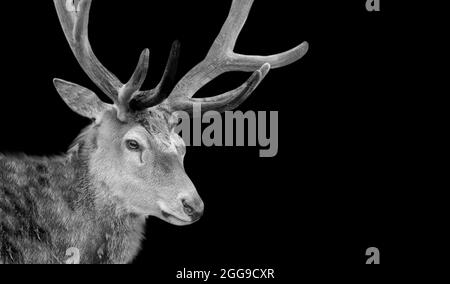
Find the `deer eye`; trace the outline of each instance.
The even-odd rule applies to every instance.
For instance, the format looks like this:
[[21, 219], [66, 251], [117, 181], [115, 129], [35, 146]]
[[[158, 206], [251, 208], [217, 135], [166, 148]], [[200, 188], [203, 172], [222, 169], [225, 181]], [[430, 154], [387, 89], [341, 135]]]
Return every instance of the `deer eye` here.
[[141, 147], [140, 147], [139, 143], [135, 140], [126, 140], [126, 145], [127, 149], [131, 150], [132, 151], [139, 151]]

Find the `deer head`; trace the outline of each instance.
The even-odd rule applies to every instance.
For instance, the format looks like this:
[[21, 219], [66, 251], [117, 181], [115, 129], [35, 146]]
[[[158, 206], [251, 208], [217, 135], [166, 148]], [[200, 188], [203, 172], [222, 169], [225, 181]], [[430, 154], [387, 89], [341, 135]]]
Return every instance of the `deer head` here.
[[[91, 174], [106, 185], [111, 195], [119, 199], [130, 212], [147, 216], [152, 215], [177, 225], [189, 224], [199, 219], [203, 211], [203, 204], [193, 184], [185, 172], [183, 165], [185, 150], [184, 142], [174, 131], [179, 113], [183, 111], [193, 115], [193, 105], [198, 105], [203, 112], [210, 110], [223, 111], [235, 109], [250, 95], [267, 74], [270, 68], [278, 68], [292, 63], [299, 59], [307, 52], [308, 46], [306, 42], [286, 52], [269, 56], [253, 56], [238, 54], [233, 51], [238, 36], [246, 20], [253, 0], [233, 0], [229, 15], [205, 59], [192, 69], [176, 85], [174, 80], [179, 52], [178, 41], [173, 44], [165, 71], [159, 84], [152, 90], [140, 90], [147, 73], [149, 58], [149, 50], [145, 49], [142, 53], [136, 68], [128, 82], [124, 84], [101, 64], [92, 51], [88, 38], [88, 23], [91, 0], [54, 0], [57, 12], [66, 37], [76, 58], [83, 69], [94, 83], [112, 100], [113, 104], [104, 103], [91, 91], [81, 86], [58, 79], [53, 80], [57, 90], [70, 108], [79, 114], [94, 120], [95, 138], [95, 146], [89, 158], [89, 167]], [[249, 79], [241, 86], [229, 92], [209, 98], [193, 98], [194, 94], [207, 83], [223, 73], [232, 71], [244, 71], [253, 72]]]

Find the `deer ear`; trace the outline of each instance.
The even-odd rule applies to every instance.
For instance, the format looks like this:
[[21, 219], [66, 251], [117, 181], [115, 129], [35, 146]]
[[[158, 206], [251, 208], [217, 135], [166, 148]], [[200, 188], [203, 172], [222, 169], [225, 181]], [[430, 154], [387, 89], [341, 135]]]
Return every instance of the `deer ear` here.
[[69, 82], [59, 79], [54, 79], [53, 81], [56, 88], [58, 92], [62, 98], [71, 109], [82, 116], [93, 119], [99, 119], [102, 114], [106, 109], [110, 108], [110, 105], [101, 101], [96, 94], [88, 89], [73, 83]]

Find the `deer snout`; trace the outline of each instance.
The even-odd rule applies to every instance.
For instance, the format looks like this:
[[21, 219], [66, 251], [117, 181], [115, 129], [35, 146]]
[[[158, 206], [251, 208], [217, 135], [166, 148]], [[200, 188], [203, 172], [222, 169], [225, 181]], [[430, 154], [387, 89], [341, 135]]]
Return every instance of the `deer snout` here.
[[191, 218], [192, 222], [194, 222], [200, 219], [203, 214], [204, 209], [204, 205], [201, 199], [199, 198], [187, 198], [185, 197], [180, 199], [183, 206], [183, 210], [186, 215], [187, 215]]

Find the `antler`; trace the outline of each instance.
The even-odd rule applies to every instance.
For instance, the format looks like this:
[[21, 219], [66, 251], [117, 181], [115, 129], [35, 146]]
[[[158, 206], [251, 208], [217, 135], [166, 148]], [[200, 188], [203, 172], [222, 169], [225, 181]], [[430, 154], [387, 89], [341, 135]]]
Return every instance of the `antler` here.
[[[90, 78], [108, 97], [112, 99], [118, 110], [119, 119], [124, 120], [129, 109], [130, 102], [135, 96], [139, 97], [136, 106], [139, 108], [146, 107], [150, 107], [152, 103], [159, 103], [169, 95], [168, 89], [173, 87], [173, 75], [176, 69], [179, 45], [175, 43], [173, 48], [172, 55], [169, 59], [165, 73], [161, 81], [156, 88], [148, 91], [139, 91], [145, 79], [147, 73], [149, 60], [149, 50], [145, 49], [142, 53], [134, 73], [126, 84], [122, 84], [119, 79], [102, 65], [93, 52], [88, 37], [88, 31], [89, 13], [92, 0], [54, 0], [54, 2], [64, 33], [75, 56], [82, 68]], [[145, 95], [145, 101], [141, 98]]]
[[94, 54], [91, 48], [88, 37], [88, 29], [89, 13], [91, 1], [80, 1], [76, 6], [73, 0], [54, 0], [57, 12], [64, 32], [71, 48], [76, 58], [83, 69], [86, 73], [97, 86], [116, 103], [118, 102], [118, 91], [124, 86], [115, 75], [110, 72], [102, 65]]
[[[182, 110], [191, 112], [193, 108], [193, 104], [201, 104], [202, 111], [213, 110], [223, 111], [233, 109], [243, 102], [259, 84], [271, 68], [276, 68], [285, 66], [298, 60], [304, 56], [308, 49], [308, 43], [304, 42], [296, 47], [283, 53], [267, 56], [256, 56], [244, 55], [233, 52], [234, 47], [241, 30], [244, 25], [249, 13], [253, 0], [233, 0], [229, 14], [219, 34], [214, 42], [205, 59], [187, 73], [179, 82], [175, 87], [168, 99], [169, 108], [173, 111]], [[238, 88], [221, 95], [209, 98], [192, 98], [197, 91], [213, 79], [222, 74], [230, 71], [249, 71], [254, 72], [247, 82], [242, 85]]]
[[167, 64], [164, 73], [160, 82], [157, 87], [151, 90], [139, 92], [134, 96], [132, 101], [130, 101], [130, 105], [131, 109], [136, 110], [143, 110], [150, 107], [157, 105], [164, 101], [169, 95], [173, 88], [175, 84], [175, 77], [178, 64], [180, 45], [178, 41], [175, 41], [172, 46]]
[[[139, 90], [145, 80], [149, 63], [149, 50], [145, 49], [142, 53], [134, 73], [126, 84], [122, 84], [117, 77], [105, 68], [94, 55], [88, 39], [88, 30], [89, 12], [92, 0], [54, 0], [58, 15], [64, 32], [74, 54], [82, 68], [96, 85], [107, 95], [112, 99], [118, 110], [118, 118], [126, 121], [126, 114], [130, 111], [139, 111], [163, 103], [171, 111], [183, 110], [188, 112], [192, 112], [194, 104], [200, 104], [203, 111], [210, 110], [224, 111], [236, 108], [248, 97], [269, 72], [270, 68], [282, 67], [292, 63], [303, 57], [308, 49], [308, 44], [304, 42], [296, 47], [283, 53], [267, 56], [255, 56], [238, 54], [233, 51], [236, 41], [249, 13], [253, 0], [233, 0], [229, 14], [220, 32], [209, 51], [205, 59], [192, 69], [174, 86], [175, 73], [179, 56], [179, 42], [174, 42], [162, 79], [155, 89], [144, 91]], [[224, 94], [209, 98], [192, 98], [197, 91], [209, 82], [221, 74], [230, 71], [247, 71], [254, 72], [250, 78], [241, 86]]]

